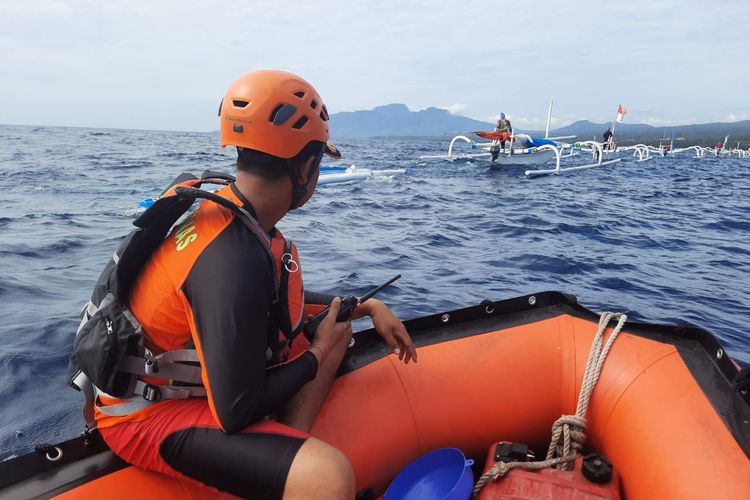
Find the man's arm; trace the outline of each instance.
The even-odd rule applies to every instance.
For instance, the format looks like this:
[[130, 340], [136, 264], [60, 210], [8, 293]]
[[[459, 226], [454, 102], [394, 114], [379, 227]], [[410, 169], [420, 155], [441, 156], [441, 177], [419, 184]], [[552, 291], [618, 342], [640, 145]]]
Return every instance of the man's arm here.
[[181, 289], [185, 300], [194, 341], [201, 361], [203, 381], [208, 393], [209, 406], [218, 423], [226, 433], [236, 432], [280, 408], [306, 383], [314, 378], [317, 370], [317, 358], [309, 352], [286, 364], [267, 370], [269, 312], [274, 293], [273, 272], [266, 253], [254, 236], [236, 219], [212, 241], [196, 261]]

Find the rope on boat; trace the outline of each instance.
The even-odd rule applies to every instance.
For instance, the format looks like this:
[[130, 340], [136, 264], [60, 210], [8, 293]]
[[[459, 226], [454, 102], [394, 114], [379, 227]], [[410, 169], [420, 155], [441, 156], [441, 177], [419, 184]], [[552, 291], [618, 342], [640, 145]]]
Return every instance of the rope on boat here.
[[[542, 461], [522, 462], [496, 462], [491, 469], [482, 475], [475, 485], [473, 492], [474, 499], [478, 496], [484, 486], [490, 481], [496, 481], [512, 469], [539, 470], [552, 467], [563, 469], [568, 469], [570, 464], [580, 453], [586, 440], [586, 415], [591, 395], [599, 378], [604, 363], [613, 343], [627, 320], [627, 316], [622, 313], [603, 312], [600, 317], [598, 328], [590, 351], [579, 396], [577, 408], [575, 415], [563, 415], [552, 425], [552, 435], [546, 458]], [[611, 334], [603, 346], [603, 340], [606, 329], [613, 318], [619, 319]]]

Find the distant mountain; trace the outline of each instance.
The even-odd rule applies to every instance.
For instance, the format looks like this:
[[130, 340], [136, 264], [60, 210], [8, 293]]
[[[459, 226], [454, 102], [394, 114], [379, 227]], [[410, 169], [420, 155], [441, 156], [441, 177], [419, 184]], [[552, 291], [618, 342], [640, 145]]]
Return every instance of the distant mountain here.
[[[600, 124], [591, 122], [586, 120], [579, 120], [569, 125], [554, 130], [550, 132], [550, 136], [565, 135], [575, 135], [582, 140], [587, 140], [592, 139], [595, 135], [598, 139], [608, 127], [611, 126], [611, 123]], [[662, 130], [649, 125], [641, 124], [618, 123], [614, 129], [618, 136], [635, 135], [646, 135], [657, 136]]]
[[334, 138], [348, 138], [382, 136], [438, 136], [447, 134], [462, 133], [474, 130], [492, 130], [493, 124], [455, 115], [446, 110], [433, 107], [418, 111], [410, 111], [405, 104], [389, 104], [369, 110], [335, 113], [330, 116], [331, 131]]
[[[494, 124], [452, 114], [448, 110], [432, 107], [418, 111], [410, 111], [405, 104], [389, 104], [368, 110], [335, 113], [330, 116], [331, 130], [334, 138], [355, 138], [379, 136], [437, 136], [452, 135], [479, 130], [492, 130]], [[670, 138], [673, 129], [679, 139], [677, 144], [694, 144], [711, 145], [723, 141], [725, 134], [730, 136], [730, 144], [735, 144], [739, 141], [746, 145], [750, 140], [750, 120], [730, 123], [715, 123], [662, 127], [656, 127], [644, 124], [618, 123], [615, 130], [615, 138], [622, 146], [641, 142], [654, 144], [663, 138]], [[594, 138], [600, 140], [609, 123], [598, 124], [585, 120], [581, 120], [552, 131], [549, 136], [575, 135], [578, 140], [590, 140]], [[544, 134], [539, 131], [523, 131], [536, 136]]]

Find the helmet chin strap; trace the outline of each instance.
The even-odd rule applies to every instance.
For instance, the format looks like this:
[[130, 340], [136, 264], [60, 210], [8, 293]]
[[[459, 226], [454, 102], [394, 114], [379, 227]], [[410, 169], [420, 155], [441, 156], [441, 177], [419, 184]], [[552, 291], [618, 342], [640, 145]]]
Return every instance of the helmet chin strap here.
[[307, 189], [306, 185], [296, 184], [293, 180], [293, 194], [292, 199], [289, 210], [290, 211], [294, 210], [300, 207], [300, 202], [303, 197], [307, 194]]
[[320, 163], [319, 158], [316, 158], [311, 166], [304, 184], [297, 183], [289, 163], [288, 164], [289, 173], [293, 188], [292, 198], [289, 211], [297, 209], [301, 206], [300, 201], [306, 195], [308, 191], [307, 187], [312, 179], [319, 169]]

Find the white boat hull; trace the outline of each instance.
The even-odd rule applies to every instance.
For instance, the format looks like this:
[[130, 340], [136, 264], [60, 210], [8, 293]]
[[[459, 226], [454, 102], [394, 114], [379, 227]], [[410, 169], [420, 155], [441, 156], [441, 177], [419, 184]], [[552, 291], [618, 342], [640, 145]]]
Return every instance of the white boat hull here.
[[498, 157], [493, 164], [495, 166], [504, 166], [519, 165], [523, 166], [530, 165], [542, 165], [554, 159], [556, 154], [551, 150], [544, 150], [530, 153], [517, 153], [510, 155], [506, 153], [500, 153]]
[[380, 170], [371, 170], [358, 168], [352, 165], [345, 172], [323, 173], [319, 176], [318, 185], [323, 185], [356, 181], [360, 181], [370, 177], [379, 176], [387, 176], [406, 173], [404, 169]]

